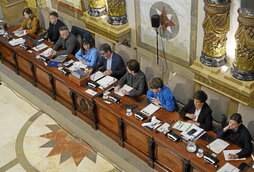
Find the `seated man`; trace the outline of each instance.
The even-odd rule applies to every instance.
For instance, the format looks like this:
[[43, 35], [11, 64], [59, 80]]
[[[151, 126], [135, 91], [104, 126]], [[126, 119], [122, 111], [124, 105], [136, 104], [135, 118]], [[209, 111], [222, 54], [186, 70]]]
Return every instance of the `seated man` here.
[[[66, 55], [71, 54], [75, 55], [76, 51], [77, 53], [80, 48], [80, 45], [77, 39], [73, 34], [69, 32], [68, 28], [66, 26], [62, 26], [59, 31], [60, 32], [60, 36], [53, 49], [51, 52], [51, 55]], [[60, 49], [63, 49], [63, 51], [56, 51]]]
[[242, 116], [238, 113], [234, 113], [230, 118], [228, 125], [217, 133], [218, 137], [222, 139], [228, 140], [233, 143], [241, 147], [242, 149], [239, 153], [235, 154], [230, 154], [228, 158], [232, 159], [241, 158], [247, 157], [251, 155], [252, 151], [251, 135], [250, 134], [248, 130], [242, 123]]
[[123, 77], [120, 80], [118, 84], [115, 88], [115, 91], [119, 90], [122, 87], [126, 84], [130, 86], [136, 90], [132, 90], [129, 92], [123, 89], [120, 91], [125, 95], [134, 96], [138, 96], [142, 94], [146, 93], [147, 89], [147, 85], [146, 78], [145, 74], [140, 70], [140, 65], [138, 61], [133, 59], [126, 63], [127, 67], [127, 71]]
[[200, 90], [196, 92], [195, 93], [193, 99], [189, 100], [188, 104], [184, 106], [181, 110], [179, 114], [183, 117], [190, 119], [188, 122], [194, 123], [194, 124], [207, 131], [212, 129], [212, 124], [213, 118], [211, 114], [212, 114], [212, 110], [211, 109], [205, 101], [207, 100], [207, 95], [204, 91]]
[[66, 26], [65, 25], [62, 21], [58, 19], [58, 13], [54, 11], [49, 14], [49, 20], [50, 20], [49, 24], [49, 28], [47, 30], [47, 34], [48, 32], [46, 39], [50, 42], [55, 44], [58, 40], [60, 36], [59, 34], [59, 30], [62, 26]]
[[119, 79], [124, 75], [126, 71], [124, 62], [121, 56], [114, 52], [112, 52], [111, 47], [106, 43], [105, 43], [100, 46], [99, 50], [102, 57], [100, 58], [98, 66], [99, 68], [102, 67], [100, 70], [101, 71], [106, 75], [110, 75], [118, 79]]
[[147, 90], [147, 95], [148, 99], [154, 103], [155, 105], [160, 106], [168, 110], [169, 111], [178, 111], [179, 109], [175, 98], [173, 94], [170, 89], [166, 86], [164, 84], [162, 79], [158, 77], [155, 77], [151, 79], [148, 84], [149, 88], [148, 92]]

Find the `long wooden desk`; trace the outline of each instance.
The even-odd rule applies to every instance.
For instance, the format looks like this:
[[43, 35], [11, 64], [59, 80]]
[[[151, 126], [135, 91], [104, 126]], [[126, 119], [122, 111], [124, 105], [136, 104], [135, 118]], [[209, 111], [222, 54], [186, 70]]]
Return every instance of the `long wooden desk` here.
[[[43, 62], [35, 58], [37, 54], [43, 51], [38, 52], [34, 51], [31, 54], [19, 46], [12, 47], [1, 35], [0, 37], [0, 58], [2, 63], [21, 76], [32, 84], [37, 87], [72, 111], [72, 113], [86, 122], [91, 125], [94, 129], [98, 129], [114, 140], [121, 146], [127, 149], [146, 162], [152, 167], [160, 171], [214, 171], [218, 170], [212, 165], [205, 162], [203, 158], [198, 158], [195, 153], [189, 153], [186, 148], [187, 143], [183, 142], [174, 142], [168, 139], [164, 134], [153, 131], [150, 131], [140, 125], [144, 122], [136, 120], [134, 116], [126, 116], [126, 109], [128, 105], [133, 104], [137, 105], [139, 107], [134, 113], [139, 111], [150, 103], [147, 99], [145, 95], [138, 97], [129, 97], [127, 96], [121, 97], [122, 100], [120, 104], [113, 103], [109, 104], [105, 103], [104, 99], [100, 97], [90, 95], [85, 92], [87, 88], [85, 87], [81, 87], [70, 81], [69, 77], [62, 74], [57, 69], [57, 68], [45, 66]], [[177, 114], [161, 108], [152, 116], [155, 116], [164, 122], [172, 124], [176, 120], [185, 120]], [[209, 142], [199, 139], [196, 144], [205, 151], [210, 153], [212, 152], [205, 147]], [[216, 157], [220, 160], [218, 164], [220, 168], [226, 163], [222, 152]], [[231, 161], [230, 163], [237, 167], [244, 161]], [[215, 134], [211, 132], [208, 132], [209, 135], [215, 138]], [[228, 149], [232, 148], [233, 149], [238, 147], [234, 145], [230, 145]], [[96, 91], [100, 94], [104, 91], [98, 88]], [[8, 30], [10, 34], [16, 28], [12, 28]], [[250, 163], [251, 161], [250, 156], [245, 162]], [[32, 48], [32, 43], [28, 41], [29, 44]], [[45, 43], [52, 46], [45, 41]]]
[[[69, 77], [64, 75], [55, 67], [45, 66], [43, 61], [36, 59], [36, 55], [37, 55], [44, 51], [45, 49], [38, 52], [32, 49], [32, 53], [30, 53], [19, 46], [11, 46], [6, 39], [0, 36], [0, 46], [1, 62], [22, 77], [44, 92], [49, 95], [55, 100], [59, 102], [72, 111], [72, 113], [80, 118], [89, 124], [94, 128], [96, 128], [97, 119], [94, 110], [93, 96], [90, 95], [85, 92], [86, 88], [85, 87], [81, 87], [71, 81]], [[8, 30], [9, 35], [13, 35], [12, 31], [16, 30], [18, 27], [13, 27]], [[31, 47], [36, 46], [28, 39], [26, 39], [26, 43]], [[46, 41], [43, 42], [52, 48], [52, 45]], [[104, 90], [99, 89], [95, 90], [100, 93]]]

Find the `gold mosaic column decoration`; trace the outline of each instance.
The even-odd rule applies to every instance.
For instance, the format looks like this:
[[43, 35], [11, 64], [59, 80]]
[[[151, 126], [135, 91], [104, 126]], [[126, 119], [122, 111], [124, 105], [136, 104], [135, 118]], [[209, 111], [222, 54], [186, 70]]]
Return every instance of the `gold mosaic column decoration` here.
[[122, 25], [128, 22], [126, 12], [126, 1], [124, 0], [109, 0], [107, 1], [108, 5], [108, 23], [114, 25]]
[[106, 13], [106, 4], [105, 0], [88, 0], [89, 5], [89, 9], [88, 11], [89, 15], [98, 17], [99, 16], [105, 15]]
[[247, 10], [242, 8], [241, 7], [238, 11], [239, 14], [238, 19], [239, 25], [235, 35], [236, 43], [236, 51], [234, 63], [232, 68], [231, 71], [232, 76], [240, 80], [249, 81], [250, 81], [254, 80], [254, 14]]
[[201, 54], [200, 60], [204, 65], [212, 67], [216, 67], [224, 65], [227, 62], [225, 56], [226, 58], [226, 42], [227, 40], [226, 35], [229, 30], [229, 24], [230, 22], [229, 15], [231, 0], [223, 0], [219, 1], [215, 0], [204, 0], [205, 5], [204, 9], [206, 13], [205, 14], [205, 18], [203, 22], [204, 35], [203, 42], [203, 46]]

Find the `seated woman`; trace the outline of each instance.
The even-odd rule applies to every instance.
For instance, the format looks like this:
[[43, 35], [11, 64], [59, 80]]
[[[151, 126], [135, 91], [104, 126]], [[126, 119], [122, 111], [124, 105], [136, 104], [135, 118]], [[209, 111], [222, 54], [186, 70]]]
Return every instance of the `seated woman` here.
[[97, 49], [95, 48], [93, 44], [91, 44], [89, 40], [85, 39], [84, 38], [81, 42], [81, 48], [75, 55], [75, 56], [79, 61], [88, 66], [92, 67], [92, 69], [88, 72], [92, 73], [93, 69], [97, 67], [98, 64], [97, 63], [99, 59], [99, 54]]
[[21, 30], [22, 28], [24, 33], [33, 34], [38, 34], [40, 31], [40, 27], [38, 18], [34, 16], [34, 15], [31, 9], [29, 8], [25, 8], [22, 13], [25, 19], [24, 19], [22, 24], [21, 25]]
[[241, 147], [242, 149], [239, 153], [235, 154], [229, 154], [229, 158], [231, 159], [242, 158], [250, 156], [252, 152], [252, 149], [251, 136], [248, 130], [242, 123], [242, 116], [238, 113], [234, 113], [230, 118], [228, 125], [217, 133], [218, 137], [222, 139], [228, 140], [233, 143]]
[[212, 124], [213, 118], [211, 114], [212, 114], [212, 111], [208, 104], [205, 102], [207, 99], [207, 95], [204, 91], [200, 90], [196, 92], [195, 93], [193, 99], [189, 100], [188, 104], [183, 107], [180, 112], [179, 111], [180, 116], [190, 119], [188, 122], [194, 123], [194, 124], [207, 131], [212, 129]]

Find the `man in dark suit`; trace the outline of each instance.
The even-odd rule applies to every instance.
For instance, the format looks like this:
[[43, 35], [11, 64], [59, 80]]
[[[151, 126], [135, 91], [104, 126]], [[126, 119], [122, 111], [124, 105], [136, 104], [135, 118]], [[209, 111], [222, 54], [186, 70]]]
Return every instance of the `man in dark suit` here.
[[126, 72], [126, 70], [124, 62], [121, 56], [111, 50], [111, 47], [106, 43], [105, 43], [101, 45], [99, 49], [101, 56], [98, 66], [100, 71], [102, 71], [105, 75], [109, 75], [114, 77], [118, 79], [120, 79]]
[[208, 104], [205, 102], [207, 99], [207, 95], [204, 91], [200, 90], [196, 92], [195, 91], [194, 98], [190, 100], [189, 100], [188, 104], [183, 107], [180, 112], [180, 116], [184, 117], [189, 119], [188, 123], [189, 122], [193, 123], [201, 128], [202, 128], [207, 131], [212, 129], [212, 124], [213, 118], [211, 114], [212, 114], [212, 111]]
[[59, 30], [62, 26], [66, 26], [65, 25], [62, 21], [58, 19], [58, 13], [54, 11], [49, 14], [49, 20], [50, 20], [49, 24], [49, 28], [47, 30], [47, 34], [48, 32], [46, 39], [50, 42], [55, 44], [58, 41], [60, 34], [59, 35]]

